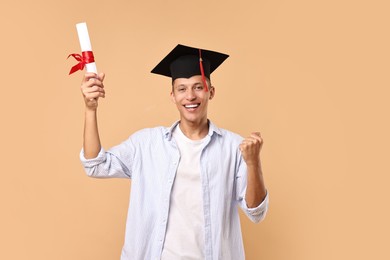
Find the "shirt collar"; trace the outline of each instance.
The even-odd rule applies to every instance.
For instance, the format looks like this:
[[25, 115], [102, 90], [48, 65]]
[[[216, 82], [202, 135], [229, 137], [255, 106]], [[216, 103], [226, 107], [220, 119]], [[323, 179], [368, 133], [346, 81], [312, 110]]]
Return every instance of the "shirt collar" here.
[[[222, 136], [222, 133], [219, 128], [215, 125], [209, 120], [208, 119], [209, 126], [209, 130], [208, 134], [211, 138], [214, 133], [215, 133], [221, 136]], [[171, 127], [165, 128], [165, 132], [164, 134], [166, 138], [168, 138], [169, 142], [171, 140], [173, 131], [175, 128], [180, 122], [180, 120], [179, 120], [175, 122], [174, 122]]]

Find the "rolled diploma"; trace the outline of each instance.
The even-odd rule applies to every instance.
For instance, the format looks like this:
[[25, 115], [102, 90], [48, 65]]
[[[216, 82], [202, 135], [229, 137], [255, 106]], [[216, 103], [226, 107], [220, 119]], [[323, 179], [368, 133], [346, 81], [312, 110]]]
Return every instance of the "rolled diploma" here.
[[[78, 36], [80, 44], [81, 50], [82, 52], [87, 51], [92, 51], [91, 44], [90, 40], [86, 23], [84, 22], [85, 23], [80, 23], [76, 24], [76, 28], [78, 33]], [[86, 64], [85, 67], [87, 72], [92, 72], [97, 74], [97, 72], [96, 63], [94, 62], [92, 63]]]

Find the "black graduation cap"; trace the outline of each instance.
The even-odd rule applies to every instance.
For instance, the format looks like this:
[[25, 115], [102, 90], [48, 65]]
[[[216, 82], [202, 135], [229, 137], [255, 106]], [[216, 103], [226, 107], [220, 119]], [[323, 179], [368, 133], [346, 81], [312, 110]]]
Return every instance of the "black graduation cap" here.
[[170, 77], [174, 80], [178, 78], [189, 78], [196, 75], [201, 75], [206, 77], [210, 79], [210, 74], [227, 59], [229, 55], [213, 51], [196, 48], [179, 44], [150, 72], [157, 74], [165, 76]]

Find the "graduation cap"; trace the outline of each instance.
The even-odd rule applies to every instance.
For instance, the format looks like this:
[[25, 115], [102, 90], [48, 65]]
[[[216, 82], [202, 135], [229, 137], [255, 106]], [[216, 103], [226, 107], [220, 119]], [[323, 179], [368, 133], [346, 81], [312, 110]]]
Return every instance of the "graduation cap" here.
[[196, 75], [202, 75], [202, 79], [206, 91], [208, 91], [207, 84], [205, 78], [206, 77], [210, 80], [210, 74], [226, 60], [229, 56], [229, 55], [213, 51], [196, 48], [183, 45], [179, 44], [150, 72], [157, 74], [165, 76], [170, 77], [174, 80], [178, 78], [189, 78]]

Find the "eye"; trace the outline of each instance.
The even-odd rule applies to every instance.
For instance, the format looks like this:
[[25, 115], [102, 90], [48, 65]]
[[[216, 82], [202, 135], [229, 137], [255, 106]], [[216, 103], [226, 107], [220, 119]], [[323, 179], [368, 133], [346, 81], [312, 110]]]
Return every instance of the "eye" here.
[[203, 90], [203, 85], [199, 84], [195, 86], [194, 89], [197, 90]]
[[185, 90], [185, 87], [178, 87], [177, 91], [178, 89], [178, 92], [185, 92], [186, 88]]

